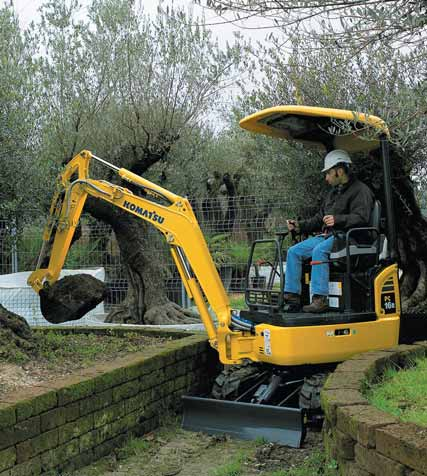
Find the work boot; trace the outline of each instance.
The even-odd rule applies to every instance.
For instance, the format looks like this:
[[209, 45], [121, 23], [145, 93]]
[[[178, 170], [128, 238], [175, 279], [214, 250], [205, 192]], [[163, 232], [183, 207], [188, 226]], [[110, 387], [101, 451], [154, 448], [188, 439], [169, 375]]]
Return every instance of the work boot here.
[[312, 313], [321, 313], [327, 311], [329, 308], [328, 296], [318, 295], [313, 295], [312, 303], [309, 305], [303, 306], [303, 312]]
[[285, 292], [283, 296], [284, 298], [284, 304], [285, 302], [284, 308], [285, 312], [300, 312], [301, 308], [301, 297], [299, 294], [293, 293]]

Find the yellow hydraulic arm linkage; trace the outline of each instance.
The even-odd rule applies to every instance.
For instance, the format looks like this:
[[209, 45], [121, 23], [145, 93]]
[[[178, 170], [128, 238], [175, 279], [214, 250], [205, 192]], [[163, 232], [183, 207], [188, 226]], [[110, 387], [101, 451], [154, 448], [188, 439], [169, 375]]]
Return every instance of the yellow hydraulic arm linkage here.
[[[163, 234], [168, 244], [189, 298], [193, 299], [198, 308], [211, 345], [218, 350], [221, 362], [229, 364], [237, 363], [251, 354], [251, 359], [255, 360], [252, 349], [254, 338], [249, 332], [230, 330], [231, 312], [229, 301], [189, 201], [123, 168], [119, 168], [85, 150], [75, 156], [67, 165], [58, 178], [56, 191], [52, 201], [49, 218], [43, 234], [43, 246], [36, 269], [29, 277], [28, 284], [38, 293], [46, 282], [51, 286], [57, 281], [65, 260], [86, 199], [88, 195], [105, 201], [149, 222]], [[91, 158], [114, 170], [122, 179], [140, 187], [145, 193], [145, 197], [137, 196], [127, 189], [102, 180], [89, 179], [89, 166]], [[48, 268], [41, 268], [44, 252], [54, 233]], [[218, 327], [216, 328], [208, 311], [208, 302], [218, 318]]]

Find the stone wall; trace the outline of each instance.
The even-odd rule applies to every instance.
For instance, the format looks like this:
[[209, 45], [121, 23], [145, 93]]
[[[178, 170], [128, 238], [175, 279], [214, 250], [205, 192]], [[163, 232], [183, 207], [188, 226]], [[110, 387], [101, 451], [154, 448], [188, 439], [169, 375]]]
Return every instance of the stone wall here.
[[55, 474], [72, 470], [90, 463], [108, 454], [115, 448], [123, 444], [131, 434], [141, 435], [157, 427], [161, 418], [166, 412], [180, 410], [182, 395], [202, 391], [211, 383], [218, 366], [218, 354], [211, 349], [204, 334], [173, 333], [177, 339], [161, 345], [157, 350], [150, 349], [139, 353], [133, 353], [112, 362], [98, 364], [65, 378], [20, 391], [0, 398], [0, 476], [32, 476], [51, 472]]
[[387, 366], [393, 363], [404, 368], [413, 358], [427, 355], [427, 342], [418, 342], [412, 345], [403, 345], [383, 351], [375, 351], [358, 355], [339, 365], [334, 373], [329, 376], [321, 395], [323, 408], [325, 413], [324, 440], [328, 455], [338, 461], [341, 476], [416, 476], [427, 475], [427, 429], [414, 424], [402, 423], [396, 418], [371, 406], [363, 395], [363, 389], [369, 383], [377, 381]]

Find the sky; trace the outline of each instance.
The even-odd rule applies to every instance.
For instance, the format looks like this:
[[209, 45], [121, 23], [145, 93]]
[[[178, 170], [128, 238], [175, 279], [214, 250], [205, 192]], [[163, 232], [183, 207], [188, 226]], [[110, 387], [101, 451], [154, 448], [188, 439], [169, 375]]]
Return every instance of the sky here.
[[[250, 22], [245, 22], [242, 28], [219, 17], [213, 12], [193, 3], [192, 0], [173, 0], [174, 6], [181, 5], [193, 12], [195, 16], [205, 14], [207, 23], [212, 31], [214, 36], [218, 38], [220, 44], [225, 44], [226, 41], [232, 42], [235, 31], [239, 31], [246, 38], [255, 41], [262, 41], [269, 31], [262, 29], [257, 31], [257, 27], [262, 26], [260, 20], [255, 19]], [[33, 20], [37, 21], [39, 17], [37, 11], [44, 0], [12, 0], [14, 6], [20, 19], [21, 26], [24, 28]], [[158, 0], [140, 0], [145, 12], [151, 15], [155, 15], [158, 5]], [[82, 15], [84, 15], [88, 0], [80, 0], [82, 7]], [[162, 6], [172, 5], [172, 0], [162, 0]], [[10, 3], [11, 0], [0, 0], [0, 3]]]

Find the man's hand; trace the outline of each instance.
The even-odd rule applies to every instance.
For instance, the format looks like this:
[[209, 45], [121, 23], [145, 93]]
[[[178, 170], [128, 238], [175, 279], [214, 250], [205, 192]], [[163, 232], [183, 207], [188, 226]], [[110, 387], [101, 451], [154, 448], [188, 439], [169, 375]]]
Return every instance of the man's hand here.
[[334, 216], [330, 215], [327, 215], [323, 217], [323, 221], [326, 226], [329, 227], [333, 227], [335, 225], [335, 221]]
[[289, 231], [298, 230], [299, 226], [297, 221], [295, 220], [286, 220], [287, 226]]

